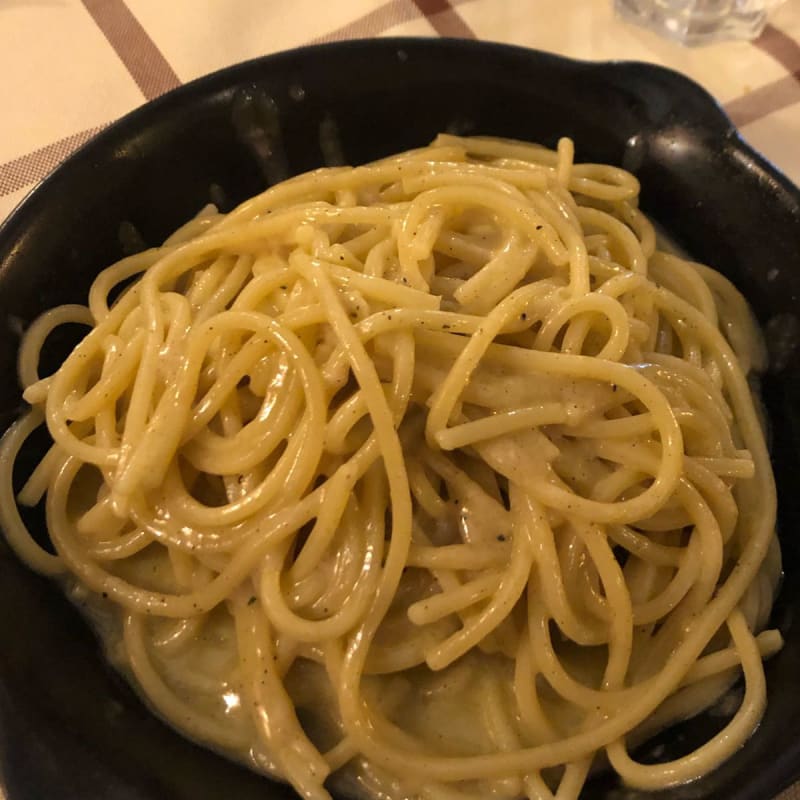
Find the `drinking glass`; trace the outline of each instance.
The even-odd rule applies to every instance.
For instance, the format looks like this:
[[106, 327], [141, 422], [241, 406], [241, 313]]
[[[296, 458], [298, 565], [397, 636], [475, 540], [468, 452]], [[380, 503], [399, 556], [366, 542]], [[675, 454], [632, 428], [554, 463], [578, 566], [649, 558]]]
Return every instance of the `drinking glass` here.
[[753, 39], [763, 31], [770, 10], [780, 4], [784, 0], [614, 0], [616, 13], [623, 18], [688, 45], [696, 45], [731, 39]]

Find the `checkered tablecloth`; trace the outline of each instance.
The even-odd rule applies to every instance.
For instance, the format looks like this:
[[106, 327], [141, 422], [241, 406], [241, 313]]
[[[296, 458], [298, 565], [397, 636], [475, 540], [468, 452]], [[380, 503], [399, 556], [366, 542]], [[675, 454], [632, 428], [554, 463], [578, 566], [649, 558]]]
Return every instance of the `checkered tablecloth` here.
[[142, 103], [182, 83], [235, 62], [308, 43], [348, 38], [396, 35], [465, 37], [514, 43], [586, 59], [639, 59], [679, 69], [702, 84], [723, 104], [746, 138], [800, 184], [800, 0], [790, 0], [778, 9], [761, 37], [753, 43], [729, 42], [691, 50], [615, 19], [611, 0], [347, 0], [0, 0], [0, 155], [0, 217], [1, 221], [39, 180], [101, 128]]
[[[352, 38], [400, 35], [474, 38], [522, 45], [584, 59], [633, 59], [657, 63], [682, 71], [707, 88], [720, 101], [747, 140], [768, 157], [794, 181], [800, 184], [800, 0], [789, 0], [775, 12], [763, 34], [755, 42], [728, 42], [691, 50], [615, 19], [611, 0], [213, 0], [0, 0], [0, 193], [0, 222], [52, 168], [99, 130], [128, 111], [178, 85], [235, 62], [310, 43]], [[800, 784], [781, 795], [780, 800], [800, 800]]]

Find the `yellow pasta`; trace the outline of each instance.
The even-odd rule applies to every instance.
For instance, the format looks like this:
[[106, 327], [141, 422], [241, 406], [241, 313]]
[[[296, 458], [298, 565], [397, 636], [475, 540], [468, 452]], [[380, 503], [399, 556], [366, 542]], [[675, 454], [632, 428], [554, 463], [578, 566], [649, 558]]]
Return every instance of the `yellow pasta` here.
[[[5, 434], [0, 451], [0, 521], [14, 550], [32, 569], [60, 580], [98, 626], [109, 656], [156, 712], [188, 737], [291, 783], [303, 798], [327, 798], [332, 785], [384, 798], [576, 798], [600, 757], [630, 786], [656, 791], [712, 771], [752, 735], [766, 700], [762, 660], [781, 648], [780, 633], [765, 628], [781, 569], [775, 532], [776, 497], [768, 454], [747, 377], [765, 366], [759, 335], [742, 298], [722, 275], [665, 251], [638, 205], [639, 182], [618, 167], [574, 162], [574, 144], [564, 138], [555, 151], [521, 142], [442, 135], [432, 145], [358, 168], [320, 169], [275, 186], [223, 216], [210, 206], [159, 247], [125, 259], [97, 276], [85, 305], [49, 310], [27, 330], [18, 368], [30, 410]], [[721, 734], [684, 758], [661, 764], [639, 764], [630, 751], [647, 737], [714, 704], [741, 675], [746, 685], [741, 706]], [[52, 328], [68, 322], [86, 325], [88, 332], [54, 374], [39, 376], [39, 352]], [[53, 444], [15, 496], [11, 470], [30, 433], [45, 424]], [[44, 503], [54, 554], [34, 542], [17, 507]]]

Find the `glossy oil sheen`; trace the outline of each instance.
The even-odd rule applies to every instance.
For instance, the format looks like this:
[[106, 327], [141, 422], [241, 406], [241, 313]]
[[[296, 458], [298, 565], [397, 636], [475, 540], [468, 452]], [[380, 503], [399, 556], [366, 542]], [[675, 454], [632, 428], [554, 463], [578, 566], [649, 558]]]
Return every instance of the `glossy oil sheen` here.
[[[286, 176], [329, 163], [359, 163], [425, 143], [440, 131], [514, 137], [554, 145], [560, 134], [575, 138], [578, 159], [620, 164], [635, 173], [643, 183], [642, 206], [683, 249], [731, 277], [752, 303], [771, 345], [773, 366], [762, 382], [770, 420], [786, 578], [772, 619], [787, 639], [784, 651], [767, 665], [769, 704], [765, 720], [749, 743], [717, 772], [694, 784], [659, 794], [660, 799], [767, 800], [800, 773], [800, 628], [792, 620], [799, 607], [800, 555], [795, 534], [800, 518], [800, 318], [800, 192], [743, 142], [711, 98], [693, 82], [665, 69], [634, 63], [586, 64], [517, 48], [463, 41], [386, 39], [325, 46], [280, 54], [236, 66], [186, 86], [129, 115], [82, 149], [39, 188], [0, 230], [0, 429], [7, 426], [21, 407], [14, 372], [18, 328], [48, 306], [82, 299], [95, 272], [144, 242], [155, 245], [208, 201], [221, 202], [224, 209]], [[105, 663], [87, 627], [55, 586], [31, 574], [0, 544], [0, 777], [9, 800], [208, 800], [230, 796], [242, 800], [291, 798], [293, 793], [184, 740], [152, 716]], [[653, 745], [676, 757], [721, 727], [725, 719], [709, 713], [666, 734]], [[620, 787], [610, 775], [591, 780], [583, 798], [631, 800], [645, 796]]]

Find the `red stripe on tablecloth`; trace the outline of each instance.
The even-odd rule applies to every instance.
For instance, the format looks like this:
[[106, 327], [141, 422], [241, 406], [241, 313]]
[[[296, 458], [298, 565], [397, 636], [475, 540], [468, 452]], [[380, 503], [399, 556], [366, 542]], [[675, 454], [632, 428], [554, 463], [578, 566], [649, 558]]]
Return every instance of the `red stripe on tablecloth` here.
[[0, 165], [0, 196], [8, 195], [28, 185], [38, 182], [62, 161], [74, 151], [100, 131], [103, 127], [94, 127], [69, 136]]
[[475, 33], [457, 11], [449, 0], [412, 0], [440, 36], [473, 39], [477, 38]]
[[179, 85], [181, 81], [155, 43], [130, 10], [123, 0], [82, 0], [83, 5], [102, 32], [134, 80], [146, 99], [150, 100]]

